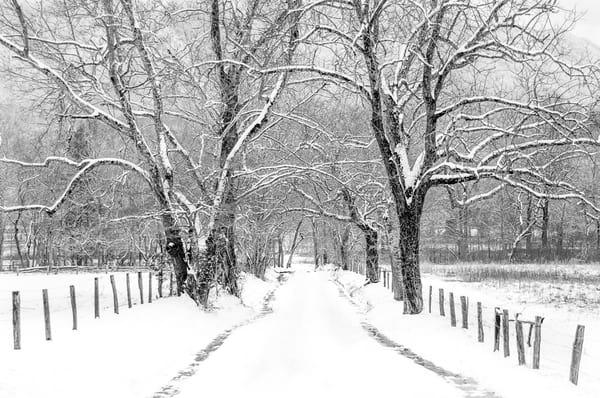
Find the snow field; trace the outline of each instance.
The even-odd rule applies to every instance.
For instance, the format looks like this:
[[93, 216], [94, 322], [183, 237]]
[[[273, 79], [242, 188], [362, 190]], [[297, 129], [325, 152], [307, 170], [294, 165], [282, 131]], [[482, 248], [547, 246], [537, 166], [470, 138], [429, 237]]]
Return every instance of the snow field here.
[[276, 293], [272, 305], [273, 313], [233, 332], [225, 343], [206, 360], [199, 364], [196, 376], [183, 381], [178, 387], [181, 392], [177, 398], [189, 398], [201, 396], [222, 397], [300, 398], [313, 397], [341, 397], [390, 396], [394, 394], [419, 398], [456, 398], [464, 396], [461, 392], [436, 375], [417, 366], [413, 362], [382, 346], [371, 338], [361, 326], [359, 313], [340, 294], [326, 272], [313, 272], [314, 265], [294, 263], [295, 272]]
[[[550, 309], [543, 313], [539, 312], [539, 308], [512, 308], [498, 298], [471, 290], [464, 283], [443, 281], [425, 276], [423, 286], [425, 301], [425, 312], [419, 316], [404, 315], [401, 302], [394, 301], [391, 291], [383, 287], [381, 283], [361, 287], [364, 283], [364, 276], [346, 271], [338, 271], [335, 276], [352, 294], [353, 299], [366, 311], [365, 319], [389, 337], [435, 363], [451, 371], [474, 378], [483, 386], [506, 398], [534, 396], [553, 397], [597, 397], [600, 390], [600, 379], [593, 374], [598, 365], [595, 349], [591, 348], [594, 338], [586, 338], [578, 387], [568, 381], [571, 345], [574, 337], [575, 327], [568, 327], [573, 320], [560, 318], [562, 314]], [[503, 359], [502, 346], [500, 352], [493, 352], [493, 316], [494, 306], [508, 308], [512, 317], [515, 312], [523, 312], [522, 319], [530, 319], [528, 310], [546, 317], [542, 329], [541, 370], [531, 370], [531, 349], [526, 345], [527, 367], [518, 366], [513, 321], [510, 330], [511, 357]], [[477, 343], [476, 301], [485, 303], [483, 308], [485, 335], [485, 343]], [[469, 330], [461, 329], [460, 295], [469, 296]], [[457, 328], [450, 327], [448, 294], [452, 290], [455, 296]], [[437, 292], [440, 287], [445, 289], [446, 317], [440, 317]], [[434, 288], [432, 314], [428, 313], [428, 290], [430, 283]], [[528, 327], [524, 324], [524, 335], [527, 343]], [[592, 327], [585, 331], [592, 333], [598, 328]]]
[[[274, 281], [265, 282], [248, 275], [241, 276], [242, 300], [220, 293], [215, 299], [215, 309], [210, 312], [201, 311], [188, 297], [168, 297], [148, 303], [148, 273], [144, 273], [144, 305], [140, 305], [136, 274], [130, 273], [132, 300], [136, 305], [131, 309], [127, 308], [124, 273], [115, 273], [119, 296], [120, 315], [113, 314], [112, 293], [109, 276], [105, 274], [11, 275], [0, 275], [0, 354], [3, 359], [0, 363], [0, 397], [28, 398], [41, 396], [66, 398], [73, 397], [149, 397], [193, 360], [194, 355], [223, 330], [256, 314], [260, 309], [262, 299], [275, 285]], [[21, 296], [22, 350], [12, 350], [12, 331], [11, 294], [12, 290], [20, 290]], [[41, 288], [48, 288], [52, 326], [52, 341], [45, 341]], [[69, 287], [72, 283], [76, 288], [80, 330], [72, 331]], [[99, 319], [94, 319], [93, 302], [94, 276], [99, 278], [101, 310]], [[153, 293], [157, 294], [157, 280], [153, 280]], [[162, 294], [168, 294], [168, 278]]]

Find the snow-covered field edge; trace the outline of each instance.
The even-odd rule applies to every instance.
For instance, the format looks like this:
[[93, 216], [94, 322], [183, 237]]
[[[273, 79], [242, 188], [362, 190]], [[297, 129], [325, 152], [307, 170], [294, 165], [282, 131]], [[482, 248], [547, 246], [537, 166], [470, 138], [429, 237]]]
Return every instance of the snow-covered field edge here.
[[[151, 396], [194, 360], [194, 356], [223, 331], [253, 318], [263, 310], [265, 300], [278, 286], [279, 273], [269, 268], [264, 281], [244, 272], [240, 277], [241, 297], [237, 298], [220, 291], [213, 296], [213, 308], [207, 312], [200, 309], [187, 297], [167, 297], [140, 306], [137, 294], [132, 294], [136, 305], [128, 310], [125, 297], [120, 297], [120, 315], [112, 314], [112, 295], [108, 281], [109, 275], [78, 274], [39, 275], [0, 276], [0, 351], [3, 359], [0, 363], [0, 397], [34, 397], [38, 396], [61, 397], [140, 397]], [[23, 349], [12, 350], [12, 324], [10, 296], [13, 290], [22, 290], [24, 299], [22, 303]], [[52, 341], [45, 341], [40, 290], [47, 287], [51, 298]], [[76, 285], [78, 297], [79, 330], [71, 331], [71, 310], [66, 293], [70, 284]], [[100, 277], [102, 310], [100, 319], [93, 319], [93, 277]], [[35, 383], [31, 382], [30, 374], [36, 374]], [[124, 275], [114, 274], [120, 282]], [[132, 278], [132, 288], [138, 285]]]
[[[546, 366], [539, 370], [518, 366], [515, 354], [508, 358], [503, 358], [502, 352], [492, 352], [493, 336], [487, 329], [485, 343], [477, 343], [476, 328], [460, 329], [460, 311], [457, 311], [459, 328], [450, 327], [449, 317], [441, 317], [436, 313], [429, 314], [426, 309], [421, 315], [404, 315], [402, 302], [394, 301], [391, 291], [383, 287], [383, 283], [365, 284], [364, 276], [352, 272], [339, 270], [330, 270], [333, 280], [339, 283], [351, 299], [360, 309], [368, 323], [373, 325], [388, 337], [447, 370], [475, 379], [483, 388], [493, 391], [505, 398], [537, 396], [552, 397], [596, 397], [600, 388], [600, 384], [591, 379], [577, 386], [572, 385], [568, 380], [568, 373], [558, 375], [555, 366]], [[514, 351], [514, 339], [510, 342]], [[570, 364], [566, 363], [567, 371]]]

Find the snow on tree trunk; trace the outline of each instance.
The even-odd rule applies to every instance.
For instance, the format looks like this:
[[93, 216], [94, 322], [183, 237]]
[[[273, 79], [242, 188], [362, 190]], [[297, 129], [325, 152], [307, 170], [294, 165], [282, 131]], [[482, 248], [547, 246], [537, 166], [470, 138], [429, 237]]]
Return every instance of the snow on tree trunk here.
[[404, 292], [404, 312], [408, 314], [418, 314], [422, 312], [423, 308], [422, 288], [419, 264], [419, 246], [420, 224], [420, 211], [416, 210], [408, 210], [399, 216], [399, 236], [400, 266], [402, 277]]
[[399, 260], [398, 249], [396, 246], [390, 246], [390, 261], [392, 273], [392, 288], [393, 292], [394, 300], [399, 301], [404, 300], [404, 291], [402, 279], [401, 269]]

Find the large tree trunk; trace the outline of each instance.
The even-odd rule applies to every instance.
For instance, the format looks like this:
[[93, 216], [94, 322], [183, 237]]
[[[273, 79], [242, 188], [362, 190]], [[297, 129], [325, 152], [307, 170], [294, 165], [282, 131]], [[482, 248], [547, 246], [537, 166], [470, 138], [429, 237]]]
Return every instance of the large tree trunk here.
[[378, 263], [379, 259], [378, 252], [378, 232], [374, 229], [365, 229], [364, 232], [365, 236], [366, 252], [366, 277], [369, 282], [373, 283], [377, 283], [379, 280], [379, 267]]
[[398, 249], [394, 246], [390, 246], [390, 261], [392, 273], [392, 288], [394, 300], [399, 301], [404, 301], [404, 291], [400, 264], [398, 260]]
[[423, 309], [422, 288], [419, 264], [419, 247], [420, 221], [421, 209], [408, 209], [399, 215], [399, 239], [400, 263], [404, 292], [404, 312], [410, 314], [416, 314], [421, 313]]
[[188, 260], [187, 260], [185, 247], [182, 239], [180, 229], [176, 224], [175, 220], [169, 213], [163, 214], [162, 221], [166, 239], [165, 244], [165, 250], [170, 256], [172, 258], [176, 282], [176, 292], [179, 295], [185, 291], [194, 299], [196, 300], [196, 290], [193, 286], [191, 290], [185, 285], [188, 277]]
[[214, 229], [210, 232], [214, 237], [218, 237], [218, 241], [213, 239], [212, 243], [218, 244], [214, 249], [218, 249], [216, 259], [217, 260], [216, 266], [218, 282], [231, 294], [237, 296], [239, 295], [239, 288], [237, 282], [238, 276], [237, 263], [235, 251], [235, 207], [236, 205], [231, 182], [231, 177], [229, 176], [228, 188], [220, 211], [215, 219]]
[[387, 216], [385, 219], [385, 243], [388, 249], [389, 258], [392, 277], [392, 288], [394, 299], [398, 301], [404, 300], [404, 291], [402, 283], [401, 271], [398, 259], [398, 249], [393, 243], [393, 228], [390, 220]]

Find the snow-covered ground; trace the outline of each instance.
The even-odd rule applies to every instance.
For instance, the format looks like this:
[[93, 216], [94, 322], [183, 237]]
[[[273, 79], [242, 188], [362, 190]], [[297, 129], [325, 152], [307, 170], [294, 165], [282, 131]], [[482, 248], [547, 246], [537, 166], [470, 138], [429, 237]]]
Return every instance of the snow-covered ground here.
[[[424, 276], [424, 292], [427, 297], [429, 284], [434, 287], [432, 314], [428, 313], [428, 301], [426, 297], [424, 314], [416, 316], [403, 315], [402, 303], [394, 301], [391, 292], [380, 283], [363, 286], [364, 277], [351, 272], [339, 271], [334, 275], [352, 295], [353, 299], [365, 312], [365, 319], [389, 337], [448, 370], [474, 378], [483, 386], [505, 398], [520, 397], [597, 397], [600, 392], [600, 375], [596, 372], [600, 367], [597, 341], [599, 336], [598, 321], [591, 317], [581, 318], [581, 313], [574, 317], [568, 312], [537, 305], [519, 305], [503, 296], [501, 291], [479, 290], [464, 282], [447, 281], [428, 275]], [[515, 337], [511, 335], [511, 357], [504, 359], [501, 352], [493, 352], [493, 312], [495, 306], [509, 309], [512, 314], [521, 311], [523, 320], [535, 314], [546, 317], [542, 329], [541, 370], [531, 370], [531, 350], [526, 346], [528, 367], [519, 367], [517, 363]], [[586, 323], [586, 339], [578, 387], [568, 382], [571, 347], [577, 322]], [[484, 302], [485, 343], [477, 343], [476, 315], [475, 308], [477, 300]], [[462, 329], [459, 302], [459, 295], [469, 296], [469, 330]], [[448, 313], [448, 294], [451, 290], [454, 294], [457, 307], [458, 328], [451, 328]], [[446, 317], [439, 316], [437, 288], [444, 288], [446, 296]], [[514, 328], [511, 322], [511, 333]]]
[[370, 337], [361, 325], [361, 316], [351, 304], [342, 296], [327, 272], [314, 272], [312, 264], [301, 265], [296, 262], [295, 273], [276, 293], [273, 303], [273, 313], [234, 332], [223, 345], [198, 366], [196, 376], [185, 380], [178, 386], [181, 398], [205, 396], [216, 397], [338, 397], [399, 396], [433, 398], [464, 397], [463, 392], [437, 375], [423, 368], [392, 350], [384, 347]]
[[[212, 312], [204, 313], [187, 297], [172, 297], [155, 300], [148, 305], [148, 274], [144, 273], [144, 304], [140, 306], [136, 275], [132, 274], [131, 284], [134, 307], [127, 308], [124, 273], [115, 274], [119, 293], [120, 315], [112, 314], [112, 292], [108, 274], [69, 274], [47, 275], [40, 274], [0, 275], [0, 393], [0, 397], [14, 398], [55, 397], [149, 397], [194, 359], [195, 354], [223, 330], [252, 317], [261, 309], [264, 296], [276, 286], [274, 273], [269, 272], [269, 283], [244, 274], [242, 281], [242, 302], [225, 294], [220, 295]], [[14, 289], [20, 291], [22, 315], [22, 349], [16, 352], [12, 346], [11, 293]], [[41, 289], [48, 289], [51, 313], [52, 341], [45, 341]], [[80, 330], [72, 331], [69, 287], [72, 283], [76, 288]], [[101, 310], [101, 319], [94, 319], [93, 300], [94, 277], [99, 277]], [[156, 295], [156, 279], [152, 283]], [[162, 291], [168, 293], [168, 286]]]
[[[585, 337], [579, 375], [579, 388], [595, 391], [594, 397], [600, 394], [600, 330], [600, 319], [598, 315], [598, 306], [584, 306], [580, 304], [586, 301], [600, 300], [600, 285], [535, 281], [531, 282], [501, 282], [500, 284], [491, 282], [465, 282], [428, 274], [423, 277], [424, 293], [427, 294], [429, 286], [433, 286], [433, 314], [440, 313], [436, 305], [438, 289], [444, 287], [446, 295], [452, 290], [456, 296], [464, 295], [470, 297], [470, 320], [474, 326], [476, 302], [481, 301], [484, 307], [486, 330], [488, 336], [492, 336], [492, 324], [494, 307], [507, 308], [511, 314], [520, 313], [522, 319], [533, 320], [536, 315], [544, 317], [542, 328], [541, 371], [559, 380], [568, 378], [573, 343], [577, 325], [585, 325]], [[579, 289], [581, 296], [576, 299], [561, 300], [557, 299], [553, 300], [549, 298], [562, 288], [570, 298], [578, 295], [571, 292]], [[516, 337], [511, 323], [511, 344], [514, 352]], [[531, 349], [526, 345], [526, 353], [529, 367], [531, 364]], [[514, 354], [511, 360], [516, 361]]]
[[[0, 275], [0, 397], [170, 397], [219, 396], [301, 397], [314, 396], [351, 397], [401, 395], [426, 398], [479, 397], [549, 397], [589, 398], [598, 396], [600, 381], [595, 374], [600, 366], [593, 344], [598, 328], [587, 322], [585, 350], [579, 387], [570, 384], [567, 379], [572, 339], [571, 323], [594, 319], [569, 318], [570, 311], [525, 305], [502, 296], [501, 291], [481, 289], [476, 285], [426, 276], [423, 287], [434, 286], [433, 313], [411, 316], [402, 314], [402, 303], [394, 301], [391, 292], [380, 283], [363, 286], [363, 276], [326, 267], [316, 272], [312, 263], [297, 257], [287, 282], [280, 285], [276, 280], [279, 274], [269, 269], [266, 282], [247, 275], [242, 276], [242, 301], [222, 293], [215, 300], [215, 308], [209, 313], [201, 311], [186, 297], [155, 298], [157, 280], [153, 280], [155, 301], [147, 304], [148, 274], [144, 273], [144, 304], [140, 306], [136, 274], [130, 274], [134, 308], [127, 308], [124, 273], [115, 273], [119, 293], [120, 315], [113, 314], [109, 274]], [[542, 368], [538, 370], [517, 366], [515, 354], [507, 359], [492, 351], [491, 321], [494, 306], [546, 317], [542, 331]], [[470, 329], [450, 328], [449, 317], [439, 317], [437, 310], [437, 291], [439, 287], [470, 298]], [[11, 293], [14, 289], [22, 292], [22, 351], [12, 349]], [[53, 340], [45, 342], [41, 294], [42, 287], [49, 289]], [[486, 343], [477, 343], [474, 312], [475, 301], [483, 301], [486, 318]], [[76, 285], [79, 314], [79, 331], [71, 331], [71, 313], [68, 286]], [[101, 319], [93, 319], [93, 277], [100, 278]], [[264, 312], [265, 297], [270, 297], [275, 292], [270, 302], [271, 312]]]

